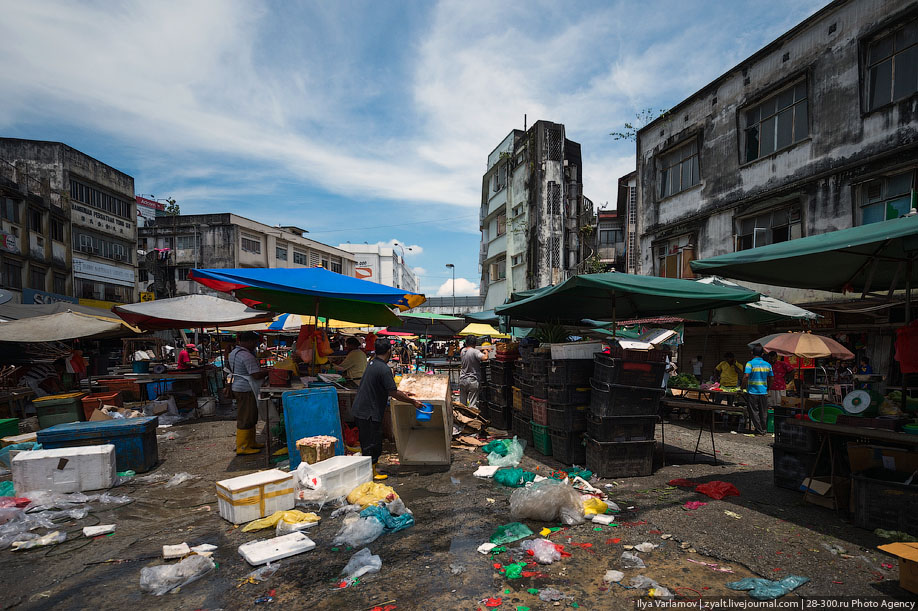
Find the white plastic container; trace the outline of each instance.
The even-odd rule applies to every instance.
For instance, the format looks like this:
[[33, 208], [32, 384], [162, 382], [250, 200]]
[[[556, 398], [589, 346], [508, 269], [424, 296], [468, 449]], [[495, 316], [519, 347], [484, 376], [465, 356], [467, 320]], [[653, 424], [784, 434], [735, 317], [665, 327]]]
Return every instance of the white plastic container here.
[[238, 551], [248, 563], [254, 566], [271, 562], [285, 558], [314, 549], [316, 545], [310, 538], [300, 532], [295, 532], [289, 534], [265, 540], [255, 540], [239, 546]]
[[602, 342], [598, 341], [588, 341], [584, 342], [578, 342], [556, 343], [551, 343], [551, 358], [554, 360], [562, 360], [593, 359], [595, 353], [602, 351]]
[[56, 449], [27, 451], [18, 453], [11, 461], [13, 481], [17, 493], [40, 490], [68, 493], [111, 488], [117, 479], [115, 451], [115, 446], [110, 444], [103, 445], [70, 447]]
[[219, 512], [221, 517], [235, 524], [247, 522], [264, 517], [275, 512], [292, 509], [295, 504], [293, 475], [276, 469], [272, 469], [216, 482], [216, 489], [219, 505]]
[[328, 499], [339, 498], [348, 494], [355, 488], [361, 484], [372, 481], [372, 459], [368, 456], [336, 456], [313, 464], [311, 466], [319, 480], [318, 485], [323, 488]]

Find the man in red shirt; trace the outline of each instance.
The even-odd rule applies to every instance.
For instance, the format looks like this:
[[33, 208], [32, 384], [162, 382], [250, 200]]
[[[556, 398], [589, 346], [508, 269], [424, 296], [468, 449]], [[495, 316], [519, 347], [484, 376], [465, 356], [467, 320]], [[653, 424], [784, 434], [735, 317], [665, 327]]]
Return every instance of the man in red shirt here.
[[178, 369], [190, 369], [192, 366], [189, 352], [196, 352], [196, 346], [189, 342], [180, 352], [178, 357], [177, 364]]
[[769, 391], [769, 405], [773, 407], [780, 406], [782, 398], [786, 395], [786, 384], [793, 376], [794, 371], [793, 367], [784, 360], [784, 358], [773, 352], [768, 354], [768, 360], [771, 364], [774, 375], [771, 388]]

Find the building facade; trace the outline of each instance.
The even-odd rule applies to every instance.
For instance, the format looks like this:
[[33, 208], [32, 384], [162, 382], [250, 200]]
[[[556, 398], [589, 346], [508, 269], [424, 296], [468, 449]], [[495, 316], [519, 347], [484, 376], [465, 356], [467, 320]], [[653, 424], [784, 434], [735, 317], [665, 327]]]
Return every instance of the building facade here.
[[228, 295], [212, 291], [187, 278], [192, 268], [286, 268], [321, 267], [349, 276], [355, 276], [355, 257], [350, 253], [304, 237], [305, 230], [293, 226], [275, 227], [229, 213], [156, 216], [138, 230], [137, 248], [140, 258], [140, 290], [154, 293], [156, 298], [162, 298], [197, 293], [206, 293], [224, 297]]
[[[637, 191], [641, 273], [675, 277], [692, 277], [689, 261], [906, 215], [915, 204], [916, 174], [918, 170], [918, 6], [907, 0], [836, 0], [640, 130], [637, 135]], [[816, 303], [838, 299], [838, 295], [774, 287], [753, 287], [794, 303]]]
[[[6, 173], [19, 183], [21, 198], [8, 190], [4, 200], [4, 235], [15, 235], [15, 230], [21, 231], [18, 256], [7, 248], [3, 249], [3, 285], [12, 287], [19, 283], [20, 287], [43, 293], [51, 293], [50, 297], [39, 295], [42, 299], [52, 299], [56, 296], [78, 298], [82, 304], [108, 308], [115, 303], [131, 303], [137, 300], [135, 265], [136, 215], [134, 200], [134, 182], [132, 177], [62, 143], [6, 138], [0, 138], [0, 158]], [[17, 230], [14, 220], [18, 215], [20, 222]]]
[[408, 292], [416, 293], [419, 289], [419, 277], [405, 261], [405, 247], [401, 246], [390, 247], [377, 245], [344, 243], [337, 245], [339, 249], [352, 253], [356, 259], [355, 275], [359, 278], [389, 286], [404, 289]]
[[619, 214], [618, 208], [605, 210], [601, 209], [597, 211], [597, 242], [596, 246], [598, 261], [604, 271], [625, 271], [626, 261], [625, 236], [625, 225], [623, 216]]
[[428, 297], [424, 303], [417, 307], [412, 309], [410, 313], [431, 313], [436, 314], [461, 316], [465, 314], [479, 312], [483, 310], [484, 296], [446, 296], [444, 297]]
[[501, 304], [514, 292], [556, 284], [573, 274], [588, 271], [587, 266], [595, 257], [595, 233], [596, 223], [592, 202], [583, 196], [582, 169], [580, 145], [566, 138], [564, 125], [539, 120], [527, 130], [513, 130], [488, 156], [487, 169], [483, 177], [480, 216], [481, 240], [479, 258], [481, 270], [481, 294], [485, 296], [484, 308], [489, 309]]

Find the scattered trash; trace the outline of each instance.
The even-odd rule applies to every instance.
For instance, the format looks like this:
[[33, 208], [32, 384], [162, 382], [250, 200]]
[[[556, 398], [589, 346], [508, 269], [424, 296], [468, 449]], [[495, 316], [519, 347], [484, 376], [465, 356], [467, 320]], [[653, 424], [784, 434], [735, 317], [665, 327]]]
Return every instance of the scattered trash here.
[[729, 573], [733, 573], [735, 572], [731, 569], [721, 567], [716, 563], [711, 563], [695, 560], [691, 558], [686, 559], [692, 563], [701, 565], [709, 568], [716, 572]]
[[197, 554], [206, 555], [212, 555], [213, 551], [217, 550], [217, 545], [207, 544], [201, 544], [196, 546], [190, 547], [190, 551], [191, 551]]
[[561, 559], [561, 552], [556, 544], [546, 539], [525, 540], [521, 545], [521, 549], [525, 550], [540, 564], [550, 564]]
[[82, 529], [83, 535], [87, 537], [93, 537], [107, 534], [115, 531], [116, 525], [114, 524], [107, 525], [87, 526]]
[[640, 544], [635, 546], [634, 545], [634, 549], [640, 552], [644, 553], [648, 553], [660, 546], [649, 542], [644, 542]]
[[164, 487], [169, 488], [175, 487], [189, 480], [196, 478], [197, 477], [187, 472], [180, 472], [182, 473], [177, 473], [170, 478]]
[[647, 568], [644, 562], [638, 555], [628, 551], [624, 551], [620, 559], [621, 567], [626, 569], [637, 568]]
[[724, 511], [724, 514], [735, 519], [740, 519], [743, 517], [742, 516], [732, 511]]
[[[369, 506], [359, 513], [362, 518], [374, 518], [383, 524], [384, 528], [384, 532], [396, 532], [407, 528], [413, 526], [415, 522], [412, 513], [406, 510], [399, 515], [395, 515], [389, 510], [388, 506]], [[403, 503], [400, 508], [404, 509]]]
[[472, 474], [477, 477], [488, 478], [493, 477], [500, 467], [498, 466], [482, 465]]
[[740, 496], [739, 490], [731, 483], [720, 481], [712, 481], [696, 486], [695, 492], [703, 494], [717, 500], [721, 500], [726, 497], [731, 496]]
[[380, 556], [372, 554], [369, 548], [364, 548], [354, 554], [344, 568], [341, 574], [345, 576], [349, 579], [356, 579], [366, 574], [375, 573], [379, 572], [382, 566], [382, 562]]
[[584, 522], [582, 501], [579, 493], [568, 485], [553, 479], [547, 479], [536, 483], [529, 487], [516, 490], [511, 494], [510, 501], [511, 516], [515, 519], [531, 519], [543, 521], [559, 521], [567, 525], [576, 525]]
[[492, 551], [497, 545], [494, 543], [487, 542], [489, 543], [484, 543], [477, 548], [478, 552], [486, 555]]
[[834, 555], [845, 554], [847, 553], [847, 550], [843, 547], [837, 544], [821, 543], [822, 547]]
[[707, 505], [707, 502], [697, 501], [687, 501], [683, 506], [684, 509], [689, 510], [696, 510], [703, 506]]
[[660, 538], [663, 540], [668, 540], [672, 538], [672, 534], [661, 534]]
[[350, 504], [356, 504], [363, 508], [382, 502], [388, 502], [393, 501], [398, 498], [398, 494], [391, 487], [375, 482], [366, 482], [353, 489], [347, 496], [347, 502]]
[[115, 504], [120, 505], [129, 503], [134, 500], [127, 496], [111, 495], [107, 493], [102, 493], [104, 494], [99, 495], [98, 500], [100, 503], [107, 504]]
[[[523, 456], [525, 439], [521, 442], [515, 437], [511, 440], [498, 440], [481, 447], [488, 455], [488, 461], [490, 466], [506, 467], [517, 467]], [[503, 450], [500, 449], [503, 445]]]
[[175, 564], [141, 568], [140, 585], [142, 590], [157, 596], [165, 594], [174, 589], [188, 584], [204, 576], [215, 568], [214, 560], [198, 555], [192, 555]]
[[568, 597], [558, 590], [553, 588], [546, 588], [539, 591], [539, 596], [540, 600], [547, 602], [558, 601]]
[[789, 576], [778, 581], [774, 581], [761, 578], [745, 578], [735, 582], [730, 582], [725, 585], [732, 590], [748, 590], [751, 597], [757, 600], [771, 600], [779, 598], [784, 595], [809, 581], [809, 578], [800, 576]]
[[450, 564], [449, 567], [451, 574], [455, 575], [459, 575], [465, 571], [465, 566], [458, 564]]
[[530, 482], [534, 481], [535, 473], [530, 472], [517, 468], [500, 468], [493, 476], [494, 480], [502, 485], [509, 487], [521, 487]]
[[247, 583], [254, 584], [266, 581], [272, 577], [279, 569], [279, 565], [268, 564], [253, 571], [240, 580], [240, 582], [237, 587], [239, 587]]
[[384, 533], [384, 525], [378, 520], [374, 518], [363, 518], [353, 515], [349, 515], [345, 519], [340, 529], [332, 541], [333, 545], [346, 545], [354, 547], [361, 547], [374, 541]]
[[620, 571], [614, 570], [608, 570], [603, 577], [603, 581], [607, 583], [617, 583], [621, 581], [624, 577], [624, 573]]
[[895, 531], [880, 529], [879, 528], [874, 531], [875, 535], [885, 539], [900, 542], [918, 542], [918, 538], [903, 531]]
[[614, 523], [614, 516], [600, 514], [596, 514], [592, 516], [593, 523], [598, 524], [605, 525], [609, 525]]
[[285, 522], [294, 525], [305, 523], [313, 525], [319, 522], [320, 517], [314, 513], [306, 513], [299, 510], [288, 510], [284, 511], [277, 511], [266, 517], [254, 520], [246, 525], [241, 531], [248, 532], [276, 526], [281, 522]]
[[586, 516], [590, 515], [605, 514], [609, 508], [609, 505], [600, 499], [591, 496], [590, 498], [583, 500], [583, 512]]
[[492, 608], [496, 607], [501, 606], [502, 602], [502, 598], [493, 598], [489, 597], [479, 602], [487, 607]]
[[524, 524], [517, 522], [513, 522], [508, 524], [499, 526], [497, 528], [490, 538], [490, 542], [499, 545], [514, 542], [518, 540], [523, 539], [534, 534], [530, 528]]
[[331, 513], [330, 518], [334, 519], [340, 516], [348, 513], [357, 512], [361, 511], [362, 507], [360, 505], [352, 504], [348, 504], [336, 509]]
[[54, 531], [36, 538], [26, 537], [20, 537], [20, 540], [12, 542], [11, 547], [13, 551], [17, 551], [37, 547], [56, 544], [64, 542], [67, 538], [65, 533], [58, 531]]
[[239, 546], [238, 551], [248, 563], [254, 566], [269, 563], [314, 549], [316, 544], [311, 539], [300, 532], [297, 532], [266, 540], [255, 540]]
[[188, 544], [184, 542], [176, 545], [163, 545], [162, 550], [163, 558], [166, 560], [181, 558], [191, 553]]

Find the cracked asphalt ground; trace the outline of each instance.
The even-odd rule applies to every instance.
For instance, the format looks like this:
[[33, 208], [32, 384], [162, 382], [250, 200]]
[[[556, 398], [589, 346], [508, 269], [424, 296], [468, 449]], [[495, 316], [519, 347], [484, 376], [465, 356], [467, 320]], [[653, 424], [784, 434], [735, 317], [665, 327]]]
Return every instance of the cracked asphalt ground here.
[[[471, 475], [484, 455], [455, 449], [449, 470], [421, 470], [398, 466], [394, 453], [383, 457], [391, 484], [415, 515], [416, 525], [402, 532], [383, 535], [368, 547], [382, 558], [382, 570], [348, 589], [337, 588], [339, 573], [355, 550], [331, 549], [342, 519], [329, 519], [332, 507], [324, 507], [320, 525], [307, 531], [317, 549], [279, 562], [280, 570], [265, 583], [239, 585], [239, 580], [252, 570], [236, 552], [239, 544], [274, 534], [270, 531], [244, 533], [219, 517], [213, 482], [263, 468], [263, 455], [236, 457], [233, 451], [234, 421], [226, 414], [215, 419], [188, 423], [160, 431], [158, 472], [168, 474], [188, 471], [197, 477], [172, 489], [160, 484], [127, 484], [114, 491], [132, 497], [133, 503], [115, 508], [94, 504], [89, 517], [60, 524], [69, 536], [64, 544], [19, 552], [0, 551], [4, 608], [29, 609], [234, 609], [251, 607], [256, 599], [273, 591], [275, 608], [367, 610], [388, 603], [399, 609], [478, 609], [485, 598], [502, 598], [499, 609], [618, 608], [647, 591], [602, 583], [605, 571], [618, 568], [623, 546], [651, 542], [661, 547], [642, 555], [646, 569], [625, 569], [625, 582], [640, 573], [683, 597], [723, 595], [747, 596], [727, 589], [725, 583], [751, 575], [771, 579], [800, 574], [812, 580], [789, 596], [881, 596], [910, 601], [915, 597], [898, 587], [897, 561], [875, 550], [883, 541], [830, 510], [803, 503], [802, 494], [772, 486], [770, 437], [755, 438], [723, 432], [715, 434], [721, 464], [688, 464], [689, 456], [675, 452], [694, 448], [698, 429], [682, 421], [666, 424], [667, 466], [658, 451], [656, 472], [650, 477], [597, 481], [622, 508], [633, 507], [616, 518], [619, 526], [596, 529], [590, 522], [560, 531], [550, 537], [572, 554], [551, 565], [532, 569], [540, 574], [516, 580], [507, 579], [492, 566], [512, 562], [517, 544], [493, 558], [475, 551], [499, 525], [511, 522], [508, 499], [512, 490]], [[177, 592], [159, 597], [140, 592], [140, 568], [161, 564], [161, 545], [215, 543], [217, 570]], [[666, 484], [674, 478], [730, 481], [740, 490], [740, 496], [718, 501]], [[562, 466], [528, 448], [521, 467], [542, 473]], [[81, 527], [100, 523], [117, 523], [116, 533], [96, 539], [82, 538]], [[546, 603], [528, 590], [554, 588], [566, 598]], [[708, 502], [692, 512], [682, 507], [688, 499]], [[534, 531], [553, 524], [527, 522]], [[825, 548], [839, 545], [845, 552], [833, 554]], [[701, 448], [710, 448], [707, 434]]]

